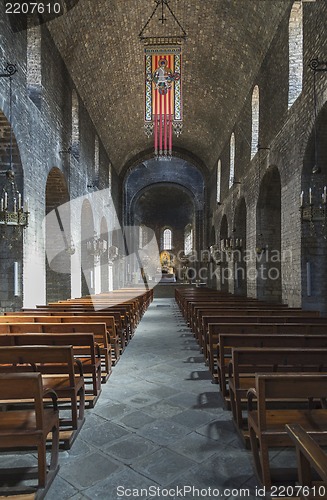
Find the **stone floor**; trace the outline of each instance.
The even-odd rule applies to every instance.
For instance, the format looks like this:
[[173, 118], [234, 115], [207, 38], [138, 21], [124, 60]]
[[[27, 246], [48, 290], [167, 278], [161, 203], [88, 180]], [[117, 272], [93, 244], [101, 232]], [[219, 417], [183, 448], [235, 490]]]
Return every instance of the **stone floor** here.
[[229, 411], [223, 410], [217, 386], [212, 384], [202, 356], [173, 299], [161, 297], [155, 299], [141, 321], [133, 338], [103, 389], [95, 408], [86, 412], [86, 421], [71, 450], [60, 452], [60, 471], [46, 496], [46, 500], [85, 499], [114, 500], [120, 498], [162, 499], [187, 498], [216, 498], [219, 489], [219, 498], [260, 498], [255, 496], [256, 481], [253, 475], [251, 455], [240, 443], [234, 430]]

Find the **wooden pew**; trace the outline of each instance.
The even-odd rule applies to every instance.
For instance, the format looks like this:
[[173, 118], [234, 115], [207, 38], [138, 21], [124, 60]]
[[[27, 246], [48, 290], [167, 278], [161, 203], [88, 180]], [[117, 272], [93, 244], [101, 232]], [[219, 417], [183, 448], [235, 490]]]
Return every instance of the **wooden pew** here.
[[209, 323], [262, 323], [287, 323], [312, 321], [314, 323], [319, 320], [326, 324], [327, 322], [327, 318], [320, 318], [316, 313], [311, 311], [293, 310], [286, 309], [278, 311], [270, 309], [252, 309], [247, 311], [235, 309], [235, 310], [220, 311], [219, 313], [208, 312], [202, 311], [201, 316], [201, 321], [198, 325], [198, 329], [195, 335], [199, 342], [201, 347], [205, 346]]
[[294, 371], [303, 372], [327, 372], [327, 347], [311, 348], [307, 347], [293, 347], [283, 346], [284, 335], [280, 337], [281, 341], [279, 347], [238, 347], [232, 349], [232, 357], [229, 367], [229, 376], [228, 381], [231, 407], [233, 415], [234, 422], [243, 439], [247, 439], [247, 420], [243, 419], [242, 410], [242, 400], [245, 401], [247, 392], [253, 386], [255, 379], [255, 374], [259, 372], [290, 372]]
[[[296, 448], [298, 470], [299, 492], [301, 500], [326, 499], [327, 489], [327, 454], [311, 436], [305, 431], [301, 425], [297, 424], [286, 425], [286, 429]], [[319, 483], [313, 481], [313, 471], [316, 472], [321, 480]]]
[[[273, 447], [294, 447], [294, 443], [289, 436], [285, 426], [296, 423], [300, 425], [322, 445], [327, 445], [327, 410], [322, 408], [310, 408], [310, 403], [306, 409], [301, 403], [295, 409], [294, 400], [303, 400], [322, 399], [326, 397], [327, 374], [287, 373], [273, 373], [268, 374], [256, 374], [254, 387], [248, 391], [248, 422], [251, 447], [256, 473], [260, 482], [269, 490], [274, 481], [279, 480], [295, 481], [297, 477], [296, 471], [285, 469], [278, 469], [276, 477], [270, 467], [269, 456], [269, 449]], [[269, 408], [268, 400], [276, 400], [273, 410]], [[291, 402], [292, 408], [287, 407]], [[256, 409], [253, 402], [256, 401]]]
[[[256, 316], [250, 315], [244, 316], [240, 316], [236, 314], [233, 316], [209, 316], [203, 317], [202, 344], [205, 359], [208, 359], [207, 347], [210, 343], [208, 336], [209, 334], [209, 324], [215, 324], [215, 331], [221, 333], [228, 333], [228, 325], [235, 325], [240, 328], [239, 332], [246, 331], [246, 325], [250, 324], [254, 325], [254, 323], [258, 324], [257, 330], [258, 332], [261, 324], [294, 324], [298, 323], [302, 324], [306, 323], [312, 325], [320, 325], [322, 331], [323, 324], [327, 334], [327, 318], [317, 317], [308, 317], [300, 315], [295, 315], [293, 314], [289, 316], [285, 314], [282, 315], [276, 314], [274, 316], [261, 314]], [[224, 325], [224, 330], [219, 330], [220, 325]], [[253, 325], [253, 333], [255, 333], [255, 328]], [[313, 328], [309, 331], [313, 332]]]
[[[93, 334], [87, 333], [81, 333], [77, 332], [72, 334], [66, 333], [29, 333], [29, 328], [26, 328], [26, 333], [13, 333], [6, 335], [0, 335], [0, 345], [17, 346], [33, 346], [37, 345], [52, 346], [67, 346], [72, 345], [75, 359], [77, 358], [81, 363], [83, 367], [83, 372], [85, 387], [85, 400], [90, 408], [94, 407], [101, 393], [101, 360], [100, 351], [94, 340]], [[46, 365], [42, 369], [43, 374], [47, 372]], [[64, 364], [62, 370], [64, 374], [67, 368]], [[53, 366], [49, 366], [50, 374], [53, 370]], [[58, 373], [62, 368], [57, 366]]]
[[[0, 334], [19, 333], [51, 333], [66, 334], [70, 333], [79, 334], [92, 334], [94, 337], [94, 342], [100, 351], [101, 361], [101, 372], [102, 382], [105, 383], [108, 379], [112, 371], [111, 345], [109, 344], [107, 331], [105, 323], [98, 323], [78, 322], [70, 317], [66, 318], [62, 317], [55, 317], [52, 322], [38, 322], [42, 317], [30, 317], [25, 319], [31, 321], [31, 319], [37, 320], [37, 322], [16, 322], [14, 316], [11, 323], [0, 323]], [[53, 317], [49, 317], [45, 319], [50, 319]]]
[[[6, 495], [36, 493], [38, 498], [43, 498], [48, 490], [59, 469], [58, 462], [59, 432], [59, 424], [56, 394], [51, 390], [43, 390], [41, 373], [0, 373], [0, 406], [2, 400], [11, 403], [0, 411], [0, 451], [18, 450], [23, 451], [34, 447], [37, 452], [37, 467], [26, 467], [4, 468], [0, 469], [0, 495]], [[47, 467], [46, 454], [46, 441], [49, 434], [52, 438], [50, 465]], [[44, 408], [44, 396], [52, 397], [53, 407]], [[30, 478], [33, 479], [37, 478], [38, 483], [34, 486], [24, 486], [23, 482]]]
[[[116, 363], [120, 356], [119, 340], [117, 336], [114, 321], [112, 317], [93, 316], [84, 316], [80, 317], [74, 316], [63, 316], [59, 314], [54, 316], [40, 316], [28, 314], [22, 314], [16, 315], [12, 315], [0, 316], [0, 332], [8, 333], [5, 324], [16, 324], [35, 323], [44, 325], [47, 324], [64, 324], [71, 325], [66, 328], [64, 326], [58, 327], [58, 334], [62, 331], [68, 333], [72, 331], [77, 331], [88, 333], [93, 333], [96, 341], [100, 346], [104, 367], [103, 380], [107, 380], [111, 373], [112, 364]], [[38, 331], [46, 333], [51, 331], [51, 326], [38, 329], [34, 326], [33, 333]], [[24, 326], [21, 327], [17, 326], [16, 332], [18, 332], [18, 328], [22, 328], [22, 332], [26, 331]]]
[[[72, 418], [68, 419], [60, 417], [59, 421], [60, 425], [60, 440], [61, 444], [65, 449], [69, 449], [79, 432], [84, 422], [85, 394], [85, 390], [82, 364], [76, 359], [74, 359], [72, 346], [20, 346], [0, 347], [0, 373], [10, 373], [32, 371], [38, 371], [42, 373], [42, 379], [44, 388], [53, 390], [57, 393], [59, 402], [69, 404]], [[62, 367], [66, 367], [65, 373]], [[75, 374], [75, 368], [79, 370]]]
[[[238, 333], [229, 333], [209, 334], [208, 359], [209, 368], [214, 382], [219, 383], [224, 398], [228, 395], [226, 384], [226, 375], [228, 371], [228, 367], [231, 357], [231, 349], [235, 347], [280, 347], [281, 337], [285, 339], [285, 347], [327, 347], [325, 340], [327, 337], [327, 330], [325, 327], [318, 329], [317, 325], [313, 325], [313, 330], [314, 334], [310, 335], [310, 330], [307, 325], [297, 324], [262, 324], [260, 327], [260, 333], [253, 334], [251, 328], [248, 332]], [[236, 325], [227, 325], [235, 328], [225, 328], [228, 330], [238, 332]]]

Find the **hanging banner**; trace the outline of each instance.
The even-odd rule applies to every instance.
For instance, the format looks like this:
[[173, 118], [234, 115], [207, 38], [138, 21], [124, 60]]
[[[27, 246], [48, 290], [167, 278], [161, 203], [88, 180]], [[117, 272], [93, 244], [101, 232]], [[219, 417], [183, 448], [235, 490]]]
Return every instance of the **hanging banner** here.
[[181, 77], [181, 46], [172, 47], [166, 46], [146, 46], [145, 49], [145, 128], [148, 135], [154, 134], [154, 148], [156, 157], [172, 157], [172, 149], [173, 131], [177, 136], [181, 133], [182, 127], [182, 100]]

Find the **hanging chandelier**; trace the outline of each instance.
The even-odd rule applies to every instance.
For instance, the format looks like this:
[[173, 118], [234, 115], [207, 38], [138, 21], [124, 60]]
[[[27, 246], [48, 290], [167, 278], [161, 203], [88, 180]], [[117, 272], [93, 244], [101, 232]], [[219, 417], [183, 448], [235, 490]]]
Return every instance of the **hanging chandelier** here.
[[86, 246], [88, 254], [92, 256], [98, 261], [102, 254], [106, 252], [108, 247], [107, 242], [106, 240], [100, 238], [95, 231], [93, 238], [92, 238], [86, 242]]
[[[181, 133], [183, 124], [182, 111], [182, 85], [181, 81], [182, 71], [182, 62], [181, 47], [182, 41], [186, 39], [186, 32], [169, 5], [169, 0], [155, 0], [155, 7], [151, 15], [139, 34], [140, 40], [144, 43], [145, 63], [145, 132], [148, 137], [154, 136], [154, 156], [158, 159], [171, 159], [173, 147], [173, 133], [178, 137]], [[161, 24], [160, 30], [154, 22], [156, 18]]]
[[8, 63], [5, 68], [3, 73], [0, 74], [0, 78], [9, 78], [9, 121], [10, 131], [9, 154], [9, 169], [0, 172], [0, 173], [6, 177], [1, 190], [0, 203], [0, 225], [7, 226], [27, 227], [28, 223], [29, 214], [27, 201], [23, 204], [22, 196], [17, 187], [13, 167], [13, 142], [12, 119], [12, 77], [17, 71], [16, 66]]

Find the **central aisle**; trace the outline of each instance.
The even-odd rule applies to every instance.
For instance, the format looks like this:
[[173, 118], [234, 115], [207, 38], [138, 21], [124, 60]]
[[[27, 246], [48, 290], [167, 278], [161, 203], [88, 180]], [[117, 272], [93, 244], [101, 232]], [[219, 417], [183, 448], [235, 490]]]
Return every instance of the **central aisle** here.
[[256, 484], [253, 474], [250, 452], [241, 447], [231, 421], [230, 413], [222, 408], [217, 385], [211, 383], [208, 370], [194, 338], [185, 323], [174, 300], [167, 298], [156, 298], [143, 317], [132, 340], [129, 344], [104, 388], [94, 410], [86, 410], [86, 421], [71, 450], [60, 454], [61, 469], [46, 498], [60, 499], [75, 498], [113, 500], [117, 498], [182, 498], [180, 490], [167, 496], [166, 488], [193, 487], [206, 490], [207, 494], [186, 494], [184, 498], [217, 498], [209, 493], [209, 488], [221, 490], [221, 498], [240, 498], [238, 494], [231, 495], [226, 489], [251, 488], [251, 493], [245, 498], [255, 498], [253, 491]]

